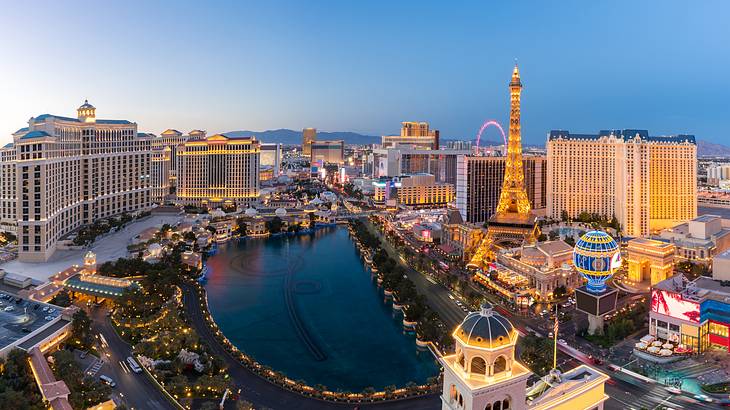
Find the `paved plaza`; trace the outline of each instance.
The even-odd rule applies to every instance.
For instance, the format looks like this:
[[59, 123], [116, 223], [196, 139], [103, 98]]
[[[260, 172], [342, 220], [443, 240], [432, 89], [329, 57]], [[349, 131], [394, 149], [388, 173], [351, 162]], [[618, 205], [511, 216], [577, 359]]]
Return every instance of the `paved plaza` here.
[[97, 263], [101, 264], [107, 261], [118, 259], [127, 255], [127, 247], [132, 239], [143, 231], [151, 227], [160, 227], [164, 224], [175, 224], [183, 219], [183, 215], [153, 215], [129, 224], [119, 231], [105, 235], [97, 239], [90, 247], [77, 250], [59, 250], [46, 262], [22, 262], [17, 259], [1, 264], [0, 268], [8, 272], [15, 273], [33, 278], [35, 281], [46, 282], [49, 277], [75, 264], [81, 264], [84, 254], [90, 250], [96, 254]]

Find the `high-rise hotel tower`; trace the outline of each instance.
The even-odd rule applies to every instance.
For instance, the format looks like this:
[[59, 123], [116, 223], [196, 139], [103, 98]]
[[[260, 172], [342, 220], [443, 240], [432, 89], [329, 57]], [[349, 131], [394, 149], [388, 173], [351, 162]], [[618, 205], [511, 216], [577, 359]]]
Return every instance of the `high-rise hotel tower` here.
[[177, 148], [177, 199], [181, 204], [209, 207], [232, 206], [245, 206], [256, 200], [259, 195], [260, 142], [254, 137], [237, 137], [218, 134], [199, 140], [189, 140]]
[[137, 124], [126, 120], [105, 120], [96, 118], [95, 107], [86, 102], [78, 108], [76, 118], [44, 114], [30, 119], [28, 126], [13, 133], [13, 143], [3, 148], [0, 167], [3, 171], [0, 190], [3, 196], [2, 226], [15, 225], [18, 239], [19, 259], [23, 261], [46, 261], [54, 252], [59, 239], [83, 225], [91, 223], [98, 219], [149, 208], [151, 204], [150, 171], [150, 138], [145, 134], [137, 135]]
[[566, 213], [571, 219], [583, 212], [601, 215], [609, 219], [614, 216], [618, 219], [624, 235], [637, 237], [693, 219], [697, 214], [697, 159], [695, 138], [691, 135], [681, 135], [665, 137], [651, 137], [646, 130], [627, 130], [600, 131], [597, 135], [573, 134], [566, 131], [551, 131], [548, 136], [547, 147], [548, 168], [547, 199], [547, 217], [558, 219]]

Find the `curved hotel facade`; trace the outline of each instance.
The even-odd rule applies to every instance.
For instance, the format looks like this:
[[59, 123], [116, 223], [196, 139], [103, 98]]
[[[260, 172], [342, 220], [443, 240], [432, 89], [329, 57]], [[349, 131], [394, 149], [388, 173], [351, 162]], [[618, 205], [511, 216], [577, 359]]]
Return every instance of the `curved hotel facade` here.
[[181, 204], [209, 207], [228, 205], [244, 206], [256, 200], [259, 194], [260, 142], [254, 137], [234, 137], [219, 134], [200, 140], [189, 140], [177, 148], [177, 199]]
[[[19, 257], [20, 261], [46, 261], [55, 251], [57, 243], [62, 237], [83, 225], [92, 223], [97, 219], [149, 208], [151, 204], [150, 157], [150, 138], [145, 134], [137, 135], [137, 124], [126, 120], [110, 120], [96, 119], [95, 108], [87, 102], [77, 109], [77, 118], [73, 118], [44, 114], [30, 119], [28, 126], [13, 133], [14, 142], [3, 149], [2, 163], [3, 225], [16, 225], [18, 239]], [[15, 177], [7, 173], [14, 169]], [[9, 197], [13, 191], [16, 198]]]

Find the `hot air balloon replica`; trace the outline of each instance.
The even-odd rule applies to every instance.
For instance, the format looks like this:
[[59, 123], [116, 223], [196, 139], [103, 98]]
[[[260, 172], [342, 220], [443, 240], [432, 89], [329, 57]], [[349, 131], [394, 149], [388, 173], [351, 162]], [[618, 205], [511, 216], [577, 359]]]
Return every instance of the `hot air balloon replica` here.
[[576, 242], [573, 253], [574, 266], [581, 276], [587, 280], [586, 285], [576, 289], [577, 310], [587, 314], [589, 321], [589, 334], [600, 334], [603, 330], [603, 316], [615, 310], [618, 291], [607, 286], [606, 282], [613, 276], [615, 269], [621, 266], [621, 257], [619, 247], [615, 240], [604, 231], [590, 231], [585, 234]]

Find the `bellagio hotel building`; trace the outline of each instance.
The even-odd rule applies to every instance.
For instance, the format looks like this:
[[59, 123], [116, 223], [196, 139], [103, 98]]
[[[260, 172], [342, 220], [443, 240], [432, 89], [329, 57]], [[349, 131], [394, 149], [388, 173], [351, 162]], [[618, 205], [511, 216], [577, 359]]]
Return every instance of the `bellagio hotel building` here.
[[4, 229], [15, 230], [18, 238], [19, 256], [20, 261], [45, 261], [54, 253], [58, 240], [83, 225], [92, 223], [98, 219], [151, 208], [150, 169], [150, 139], [137, 133], [137, 124], [126, 120], [105, 120], [96, 118], [94, 107], [86, 101], [77, 111], [77, 119], [45, 114], [30, 119], [28, 126], [13, 133], [13, 143], [0, 149], [0, 167], [3, 173], [0, 182], [0, 225]]
[[558, 220], [566, 211], [570, 218], [576, 218], [582, 212], [601, 215], [609, 219], [616, 215], [624, 235], [638, 237], [693, 219], [697, 214], [697, 159], [695, 138], [691, 135], [680, 135], [664, 137], [649, 137], [647, 130], [601, 130], [598, 135], [572, 134], [566, 131], [551, 131], [548, 136], [547, 147], [547, 216]]

